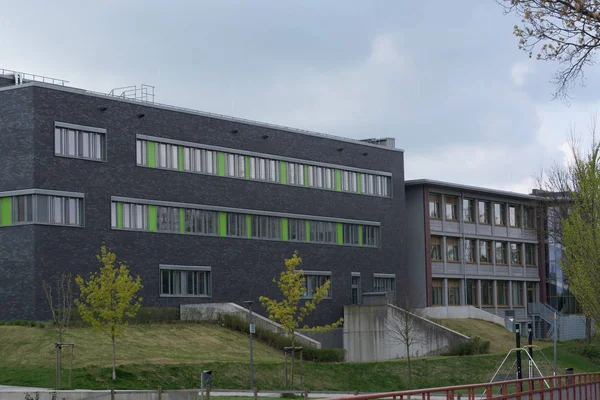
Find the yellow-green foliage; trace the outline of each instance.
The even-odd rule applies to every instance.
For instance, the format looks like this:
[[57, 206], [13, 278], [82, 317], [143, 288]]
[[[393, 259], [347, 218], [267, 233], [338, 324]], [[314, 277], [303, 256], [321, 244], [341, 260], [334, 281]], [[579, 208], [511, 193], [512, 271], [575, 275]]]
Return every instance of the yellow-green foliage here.
[[[302, 261], [298, 254], [296, 250], [291, 259], [285, 259], [285, 269], [281, 274], [279, 280], [273, 279], [273, 283], [276, 283], [283, 295], [283, 300], [279, 301], [262, 296], [258, 299], [267, 311], [270, 319], [281, 324], [284, 330], [290, 338], [294, 338], [295, 332], [300, 326], [306, 316], [311, 313], [327, 294], [331, 283], [330, 281], [326, 281], [321, 287], [316, 288], [311, 299], [305, 301], [302, 298], [305, 288], [305, 277], [303, 271], [299, 268]], [[305, 329], [310, 329], [314, 331], [323, 332], [329, 331], [333, 328], [341, 326], [343, 322], [343, 318], [332, 324], [319, 327], [308, 328], [308, 326], [304, 326]]]

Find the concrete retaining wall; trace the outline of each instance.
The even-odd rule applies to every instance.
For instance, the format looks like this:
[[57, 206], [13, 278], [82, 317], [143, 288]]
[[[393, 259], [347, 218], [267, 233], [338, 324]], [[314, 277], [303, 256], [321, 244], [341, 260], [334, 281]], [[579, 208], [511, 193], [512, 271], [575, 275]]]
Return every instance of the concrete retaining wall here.
[[[181, 320], [207, 321], [217, 321], [219, 314], [225, 314], [234, 315], [248, 322], [249, 314], [249, 310], [234, 303], [209, 303], [203, 304], [180, 305], [180, 316]], [[274, 322], [254, 312], [253, 317], [253, 323], [259, 328], [284, 335], [285, 333], [280, 324]], [[321, 348], [321, 343], [318, 341], [296, 331], [296, 339], [301, 345]]]
[[498, 325], [505, 326], [503, 318], [475, 307], [471, 306], [453, 306], [451, 307], [431, 307], [420, 309], [419, 313], [429, 318], [446, 319], [478, 319], [494, 323]]
[[[407, 354], [404, 343], [395, 338], [393, 333], [394, 327], [394, 321], [403, 318], [403, 310], [393, 305], [374, 306], [344, 306], [344, 347], [346, 351], [346, 359], [350, 362], [376, 361], [406, 358]], [[411, 357], [416, 357], [436, 354], [454, 344], [468, 341], [470, 338], [419, 316], [413, 315], [420, 340], [411, 347]]]

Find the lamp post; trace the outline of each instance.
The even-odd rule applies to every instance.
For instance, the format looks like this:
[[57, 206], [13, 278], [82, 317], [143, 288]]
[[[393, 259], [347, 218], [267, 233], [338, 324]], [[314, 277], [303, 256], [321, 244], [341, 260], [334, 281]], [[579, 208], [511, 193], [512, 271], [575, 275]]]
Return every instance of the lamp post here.
[[253, 319], [252, 308], [254, 301], [250, 300], [248, 301], [244, 301], [244, 304], [248, 305], [249, 311], [249, 332], [250, 354], [250, 389], [254, 391], [254, 381], [253, 358], [253, 335], [255, 332], [255, 327], [253, 323]]

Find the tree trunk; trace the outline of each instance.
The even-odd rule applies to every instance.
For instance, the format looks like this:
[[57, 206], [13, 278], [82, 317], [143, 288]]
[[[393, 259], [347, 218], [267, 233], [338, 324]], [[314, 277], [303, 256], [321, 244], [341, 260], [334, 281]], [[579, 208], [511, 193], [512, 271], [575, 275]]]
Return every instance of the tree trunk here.
[[113, 381], [116, 380], [116, 376], [115, 359], [115, 340], [114, 336], [110, 339], [112, 339], [112, 379]]
[[407, 361], [408, 377], [408, 381], [409, 389], [412, 389], [412, 385], [411, 368], [410, 348], [410, 345], [408, 344], [406, 345], [407, 355]]
[[292, 342], [292, 353], [291, 368], [291, 372], [290, 389], [292, 389], [294, 385], [294, 374], [295, 356], [295, 343], [293, 339]]

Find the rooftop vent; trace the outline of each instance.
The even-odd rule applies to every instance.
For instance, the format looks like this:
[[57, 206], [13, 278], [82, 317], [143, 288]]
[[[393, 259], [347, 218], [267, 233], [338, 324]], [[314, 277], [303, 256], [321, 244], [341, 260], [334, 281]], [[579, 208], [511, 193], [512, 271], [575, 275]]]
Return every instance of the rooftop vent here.
[[154, 96], [155, 87], [150, 85], [143, 84], [139, 87], [136, 85], [129, 86], [112, 89], [107, 95], [140, 101], [154, 103]]
[[380, 146], [388, 148], [395, 148], [395, 138], [371, 138], [367, 139], [364, 139], [360, 140], [360, 141]]

